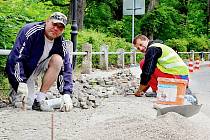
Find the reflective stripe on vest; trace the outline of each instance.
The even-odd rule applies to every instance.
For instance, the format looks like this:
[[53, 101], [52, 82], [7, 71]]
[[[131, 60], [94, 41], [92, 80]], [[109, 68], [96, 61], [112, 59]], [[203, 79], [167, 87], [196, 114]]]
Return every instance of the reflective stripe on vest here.
[[165, 67], [168, 68], [173, 68], [179, 66], [185, 66], [185, 63], [183, 62], [175, 62], [177, 63], [166, 64]]
[[163, 44], [157, 43], [155, 43], [148, 47], [160, 47], [162, 50], [162, 54], [160, 58], [158, 60], [157, 66], [162, 72], [170, 74], [179, 75], [188, 75], [189, 73], [188, 67], [187, 66], [175, 51], [171, 48]]
[[175, 54], [174, 53], [170, 53], [170, 54], [162, 58], [159, 58], [159, 61], [164, 62], [162, 61], [166, 61], [171, 58], [175, 56]]

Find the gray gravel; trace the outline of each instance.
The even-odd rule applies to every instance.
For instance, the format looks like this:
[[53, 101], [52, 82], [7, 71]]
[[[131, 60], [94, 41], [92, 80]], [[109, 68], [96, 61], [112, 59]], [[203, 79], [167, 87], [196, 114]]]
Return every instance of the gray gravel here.
[[[210, 140], [210, 115], [205, 109], [193, 117], [187, 118], [175, 113], [170, 113], [158, 117], [156, 116], [157, 112], [153, 107], [154, 98], [150, 98], [142, 97], [138, 98], [131, 95], [125, 97], [122, 95], [112, 95], [108, 98], [104, 98], [101, 102], [101, 105], [96, 108], [92, 108], [86, 109], [76, 108], [71, 112], [55, 112], [51, 113], [47, 112], [27, 111], [23, 111], [19, 109], [9, 108], [0, 108], [0, 139], [3, 140], [48, 140], [52, 139], [59, 140], [132, 140]], [[106, 76], [106, 74], [111, 74], [104, 72], [99, 74], [98, 73], [93, 75], [101, 75]], [[132, 68], [132, 71], [137, 73], [135, 74], [139, 76], [138, 70]], [[191, 84], [193, 85], [196, 80], [192, 75], [192, 79]], [[204, 102], [204, 106], [208, 106], [207, 102]], [[201, 92], [196, 94], [202, 97]], [[204, 73], [205, 71], [199, 70]], [[53, 121], [51, 120], [53, 115]]]

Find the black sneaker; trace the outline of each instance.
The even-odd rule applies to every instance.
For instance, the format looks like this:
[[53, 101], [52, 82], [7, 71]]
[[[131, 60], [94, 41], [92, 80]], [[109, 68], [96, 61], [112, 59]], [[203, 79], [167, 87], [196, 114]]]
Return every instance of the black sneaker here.
[[147, 97], [157, 97], [157, 93], [155, 92], [146, 92], [145, 95]]
[[32, 106], [32, 110], [41, 111], [41, 107], [40, 102], [39, 102], [35, 99]]
[[32, 106], [32, 110], [41, 111], [48, 112], [52, 112], [55, 110], [50, 106], [49, 106], [45, 100], [40, 102], [38, 102], [35, 98], [33, 105]]

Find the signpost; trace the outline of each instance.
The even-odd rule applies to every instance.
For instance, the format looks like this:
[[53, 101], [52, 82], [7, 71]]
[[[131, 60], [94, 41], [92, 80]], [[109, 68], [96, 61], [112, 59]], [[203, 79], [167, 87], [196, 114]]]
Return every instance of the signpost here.
[[143, 15], [145, 12], [145, 0], [123, 0], [123, 15], [132, 15], [132, 42], [134, 38], [134, 16], [137, 15]]

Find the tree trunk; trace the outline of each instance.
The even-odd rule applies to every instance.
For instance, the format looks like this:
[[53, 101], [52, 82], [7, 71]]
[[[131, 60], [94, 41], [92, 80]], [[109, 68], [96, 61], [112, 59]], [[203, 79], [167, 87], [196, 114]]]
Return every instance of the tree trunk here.
[[68, 17], [68, 23], [72, 24], [71, 23], [72, 19], [72, 5], [73, 1], [71, 0], [70, 0], [69, 4]]
[[[77, 0], [77, 5], [78, 3], [77, 8], [77, 20], [78, 30], [81, 30], [83, 27], [84, 17], [86, 5], [86, 0]], [[73, 2], [74, 1], [70, 0], [69, 9], [68, 19], [68, 23], [71, 23], [72, 19], [72, 6]]]
[[207, 24], [208, 28], [208, 36], [210, 34], [210, 30], [209, 32], [210, 28], [210, 0], [208, 0], [208, 26]]
[[155, 6], [159, 5], [159, 0], [150, 0], [150, 4], [149, 2], [147, 13], [148, 12], [152, 11], [155, 7]]
[[[147, 12], [149, 12], [153, 10], [158, 4], [159, 6], [159, 0], [150, 0], [150, 3], [149, 3]], [[153, 40], [154, 35], [152, 34], [154, 33], [146, 33], [148, 32], [145, 33], [147, 37], [151, 40]]]
[[208, 0], [208, 20], [210, 23], [210, 0]]
[[83, 28], [84, 17], [86, 5], [86, 0], [78, 0], [78, 6], [77, 10], [78, 8], [77, 15], [78, 29], [78, 30], [82, 30]]

